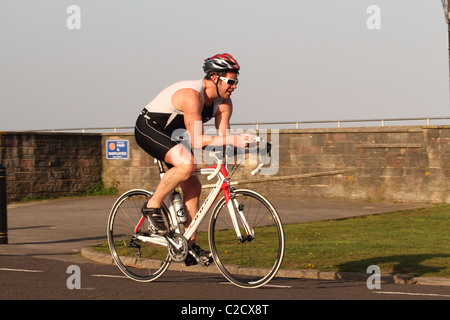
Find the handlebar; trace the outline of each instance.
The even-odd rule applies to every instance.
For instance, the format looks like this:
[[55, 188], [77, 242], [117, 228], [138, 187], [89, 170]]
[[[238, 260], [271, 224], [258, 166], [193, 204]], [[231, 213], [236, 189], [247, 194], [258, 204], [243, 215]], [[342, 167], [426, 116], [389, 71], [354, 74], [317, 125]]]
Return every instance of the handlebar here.
[[[270, 142], [266, 142], [266, 148], [265, 146], [266, 152], [266, 153], [261, 153], [261, 158], [262, 158], [260, 163], [257, 167], [257, 168], [252, 171], [251, 174], [253, 176], [259, 173], [264, 165], [265, 163], [265, 159], [267, 156], [267, 154], [271, 157], [271, 144]], [[257, 137], [256, 141], [261, 142], [261, 138], [259, 137]]]
[[216, 177], [220, 170], [223, 163], [223, 159], [218, 158], [217, 157], [218, 161], [216, 168], [215, 168], [214, 172], [207, 176], [207, 180], [211, 180]]
[[[211, 180], [215, 178], [219, 172], [224, 162], [223, 158], [229, 154], [229, 150], [233, 150], [233, 155], [236, 148], [231, 145], [225, 145], [225, 154], [223, 150], [213, 152], [213, 156], [217, 159], [217, 165], [213, 173], [207, 176], [207, 180]], [[264, 165], [267, 154], [271, 157], [271, 143], [266, 141], [265, 148], [259, 150], [266, 150], [266, 153], [261, 153], [261, 161], [257, 168], [252, 171], [251, 174], [253, 176], [259, 173]], [[251, 142], [256, 142], [260, 143], [264, 141], [261, 137], [257, 137]], [[251, 143], [250, 141], [246, 141], [247, 143]], [[250, 149], [245, 149], [248, 150]]]

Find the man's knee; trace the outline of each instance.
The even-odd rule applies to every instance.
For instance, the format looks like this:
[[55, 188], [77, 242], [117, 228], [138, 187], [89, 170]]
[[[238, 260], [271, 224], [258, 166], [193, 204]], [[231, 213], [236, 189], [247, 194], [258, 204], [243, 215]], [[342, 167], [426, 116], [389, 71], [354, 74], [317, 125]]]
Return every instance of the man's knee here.
[[196, 168], [196, 165], [194, 164], [181, 164], [176, 166], [177, 170], [179, 170], [179, 173], [181, 177], [181, 180], [184, 181], [188, 180], [194, 173]]

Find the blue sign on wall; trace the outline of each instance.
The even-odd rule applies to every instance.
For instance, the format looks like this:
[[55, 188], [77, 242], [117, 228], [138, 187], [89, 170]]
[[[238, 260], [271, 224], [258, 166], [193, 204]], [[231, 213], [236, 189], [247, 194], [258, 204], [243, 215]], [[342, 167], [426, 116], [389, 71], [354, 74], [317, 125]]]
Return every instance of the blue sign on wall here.
[[127, 140], [108, 140], [106, 143], [106, 158], [109, 159], [120, 159], [124, 160], [129, 159], [129, 141]]

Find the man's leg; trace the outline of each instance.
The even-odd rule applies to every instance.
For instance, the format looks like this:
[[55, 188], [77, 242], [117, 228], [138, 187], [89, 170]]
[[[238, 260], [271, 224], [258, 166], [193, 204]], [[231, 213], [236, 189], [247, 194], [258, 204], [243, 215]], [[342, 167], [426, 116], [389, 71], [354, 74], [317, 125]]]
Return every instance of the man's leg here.
[[[198, 212], [199, 206], [199, 201], [202, 187], [200, 182], [197, 176], [192, 176], [191, 178], [181, 183], [180, 185], [183, 191], [184, 206], [187, 213], [188, 220], [186, 221], [185, 226], [188, 227], [192, 220]], [[210, 265], [213, 260], [211, 252], [205, 250], [200, 247], [196, 244], [196, 234], [195, 232], [189, 240], [189, 244], [203, 262], [206, 265]], [[197, 264], [196, 259], [192, 255], [188, 255], [184, 263], [188, 266]]]
[[195, 171], [196, 166], [193, 155], [187, 148], [180, 144], [179, 144], [168, 151], [164, 160], [174, 166], [165, 173], [155, 192], [148, 202], [147, 204], [147, 208], [159, 208], [167, 195], [175, 189], [181, 183], [189, 179]]
[[[187, 216], [187, 220], [184, 224], [187, 228], [195, 216], [199, 209], [199, 200], [202, 186], [197, 176], [191, 176], [189, 179], [181, 183], [180, 186], [183, 192], [183, 198], [184, 206]], [[195, 243], [196, 233], [192, 237], [189, 242], [189, 246]]]

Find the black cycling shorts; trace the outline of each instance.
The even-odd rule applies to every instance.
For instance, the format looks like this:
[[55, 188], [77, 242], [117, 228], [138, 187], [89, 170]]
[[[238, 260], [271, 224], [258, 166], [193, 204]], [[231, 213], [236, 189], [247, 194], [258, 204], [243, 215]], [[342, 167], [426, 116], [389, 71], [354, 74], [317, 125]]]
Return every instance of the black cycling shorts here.
[[[138, 145], [150, 155], [155, 158], [164, 162], [165, 162], [165, 157], [168, 151], [181, 142], [173, 140], [171, 136], [173, 134], [168, 130], [166, 130], [160, 125], [151, 119], [144, 117], [144, 115], [140, 115], [137, 120], [135, 128], [135, 138]], [[172, 167], [169, 163], [168, 167]]]

